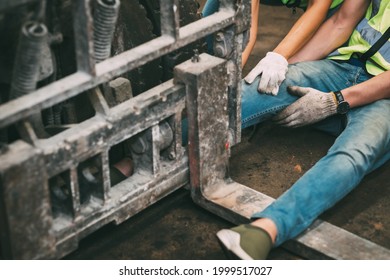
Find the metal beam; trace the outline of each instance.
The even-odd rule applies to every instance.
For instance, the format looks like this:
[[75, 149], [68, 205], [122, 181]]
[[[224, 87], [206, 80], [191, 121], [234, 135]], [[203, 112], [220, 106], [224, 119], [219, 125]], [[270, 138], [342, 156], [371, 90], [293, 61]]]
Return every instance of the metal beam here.
[[170, 36], [162, 36], [106, 60], [96, 65], [96, 76], [89, 75], [85, 72], [78, 72], [39, 89], [31, 93], [0, 106], [0, 128], [2, 128], [59, 103], [110, 80], [126, 72], [130, 71], [170, 52], [202, 38], [205, 36], [230, 25], [234, 24], [234, 11], [222, 11], [200, 20], [185, 26], [180, 29], [180, 40], [174, 41]]

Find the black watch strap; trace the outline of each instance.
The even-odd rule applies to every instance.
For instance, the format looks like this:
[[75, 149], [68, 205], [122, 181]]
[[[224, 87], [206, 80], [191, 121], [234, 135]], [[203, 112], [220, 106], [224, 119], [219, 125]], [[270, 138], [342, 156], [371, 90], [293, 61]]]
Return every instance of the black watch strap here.
[[333, 92], [337, 102], [337, 113], [340, 114], [345, 114], [349, 111], [350, 107], [348, 102], [346, 102], [341, 91], [335, 91]]
[[344, 98], [341, 92], [342, 91], [335, 91], [333, 92], [336, 98], [338, 104], [339, 104], [344, 101]]

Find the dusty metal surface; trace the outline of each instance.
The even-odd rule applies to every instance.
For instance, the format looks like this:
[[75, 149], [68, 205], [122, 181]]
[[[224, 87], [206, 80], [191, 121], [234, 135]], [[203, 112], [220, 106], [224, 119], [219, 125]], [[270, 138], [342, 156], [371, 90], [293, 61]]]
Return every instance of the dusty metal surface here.
[[[223, 31], [227, 28], [241, 34], [248, 26], [241, 24], [240, 11], [244, 4], [236, 6], [233, 1], [222, 1], [222, 10], [211, 17], [180, 26], [179, 1], [160, 1], [161, 23], [161, 35], [139, 45], [110, 57], [110, 38], [118, 13], [119, 1], [97, 1], [94, 14], [91, 9], [96, 1], [81, 0], [69, 2], [65, 0], [59, 6], [63, 8], [70, 8], [75, 46], [74, 54], [77, 70], [35, 88], [37, 81], [36, 76], [26, 92], [4, 101], [0, 106], [0, 129], [5, 135], [14, 126], [19, 136], [2, 144], [0, 158], [1, 226], [1, 240], [3, 257], [18, 259], [59, 258], [77, 248], [79, 240], [105, 225], [112, 222], [118, 224], [189, 182], [188, 157], [181, 141], [182, 130], [181, 125], [182, 115], [185, 108], [185, 86], [168, 81], [132, 98], [131, 87], [124, 82], [114, 83], [117, 77], [217, 31]], [[127, 149], [134, 161], [134, 175], [114, 186], [110, 182], [114, 153], [119, 146]], [[68, 118], [75, 121], [42, 128], [51, 135], [40, 134], [31, 120], [33, 116], [40, 116], [44, 110], [52, 110], [57, 106], [69, 108]], [[3, 3], [0, 9], [10, 9], [15, 7], [30, 8], [41, 13], [46, 1], [38, 1], [32, 6], [23, 6], [26, 2]], [[86, 113], [81, 122], [76, 120], [81, 112], [76, 110], [83, 103]], [[47, 22], [48, 29], [52, 33], [52, 26]], [[68, 33], [64, 33], [64, 41], [67, 40]], [[232, 41], [224, 41], [226, 47]], [[225, 55], [230, 56], [232, 47]], [[45, 18], [39, 13], [39, 20]], [[113, 100], [107, 100], [107, 96], [111, 96]], [[239, 127], [236, 122], [232, 127]], [[223, 114], [227, 117], [226, 109]]]

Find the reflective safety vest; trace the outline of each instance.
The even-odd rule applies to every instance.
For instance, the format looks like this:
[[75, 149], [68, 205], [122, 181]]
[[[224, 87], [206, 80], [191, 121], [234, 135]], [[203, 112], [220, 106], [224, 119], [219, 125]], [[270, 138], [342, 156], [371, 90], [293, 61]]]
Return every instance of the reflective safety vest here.
[[[341, 47], [327, 56], [332, 59], [342, 60], [346, 60], [350, 59], [352, 55], [358, 57], [365, 53], [374, 44], [375, 44], [390, 25], [390, 0], [372, 0], [365, 16], [357, 26], [351, 36], [346, 47]], [[366, 68], [369, 73], [373, 75], [377, 75], [387, 70], [390, 70], [390, 42], [388, 39], [383, 46], [366, 62]]]
[[[308, 1], [310, 0], [282, 0], [280, 1], [288, 7], [298, 7], [304, 9], [306, 9], [308, 5]], [[341, 4], [344, 1], [342, 0], [333, 0], [333, 1], [330, 8], [334, 8]]]

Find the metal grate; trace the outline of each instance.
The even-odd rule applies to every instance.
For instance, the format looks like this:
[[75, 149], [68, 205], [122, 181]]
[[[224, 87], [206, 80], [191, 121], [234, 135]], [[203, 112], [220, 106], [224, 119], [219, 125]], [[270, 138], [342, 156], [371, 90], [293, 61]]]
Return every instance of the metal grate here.
[[[78, 71], [31, 91], [27, 91], [0, 106], [0, 130], [16, 127], [21, 137], [2, 146], [0, 155], [1, 229], [2, 250], [5, 257], [19, 259], [59, 258], [77, 248], [79, 240], [104, 225], [113, 222], [118, 224], [189, 182], [188, 158], [185, 146], [182, 142], [182, 116], [186, 106], [186, 84], [176, 84], [171, 80], [113, 106], [107, 101], [107, 94], [122, 90], [109, 83], [128, 72], [215, 32], [225, 32], [227, 39], [223, 43], [236, 51], [225, 52], [232, 65], [240, 65], [243, 33], [248, 27], [248, 21], [243, 18], [242, 10], [248, 10], [249, 1], [221, 1], [221, 9], [217, 14], [180, 27], [179, 0], [160, 1], [161, 25], [161, 36], [109, 58], [101, 40], [95, 38], [97, 32], [109, 34], [112, 30], [96, 27], [97, 22], [104, 25], [105, 21], [91, 10], [91, 0], [72, 1], [75, 50]], [[81, 96], [85, 96], [94, 112], [93, 116], [79, 123], [72, 123], [50, 136], [40, 134], [36, 119], [42, 112]], [[135, 167], [134, 175], [114, 186], [110, 182], [110, 153], [119, 145], [131, 149]], [[235, 98], [238, 91], [238, 81], [235, 75], [240, 75], [240, 69], [230, 75], [230, 106], [236, 114], [231, 116], [231, 137], [238, 144], [240, 136], [238, 112], [239, 99]], [[2, 1], [0, 11], [8, 11], [14, 8], [25, 7], [38, 9], [50, 4], [45, 1]], [[115, 16], [114, 6], [119, 6], [119, 0], [97, 0], [110, 9], [102, 12]], [[215, 73], [214, 79], [225, 80], [226, 73]], [[125, 86], [124, 95], [131, 90]]]

